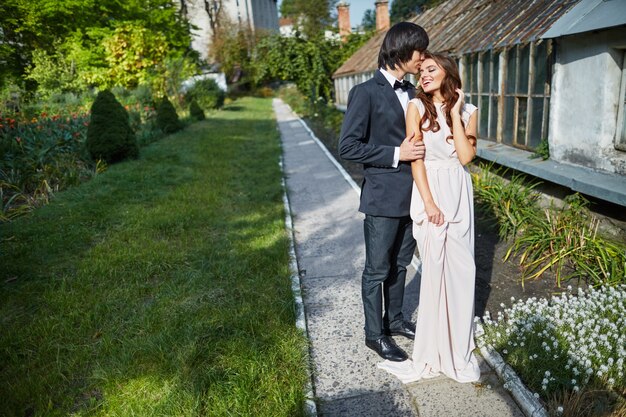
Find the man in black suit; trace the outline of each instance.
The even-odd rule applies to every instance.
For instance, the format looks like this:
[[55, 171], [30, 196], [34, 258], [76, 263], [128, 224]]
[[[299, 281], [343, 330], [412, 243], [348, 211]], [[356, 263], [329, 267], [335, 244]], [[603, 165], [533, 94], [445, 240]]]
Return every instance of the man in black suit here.
[[415, 250], [416, 243], [412, 235], [412, 222], [409, 215], [412, 185], [411, 161], [424, 157], [424, 147], [422, 142], [406, 136], [405, 117], [408, 101], [415, 97], [415, 87], [403, 79], [407, 73], [417, 74], [429, 42], [427, 34], [423, 28], [410, 22], [401, 22], [390, 28], [383, 41], [378, 58], [379, 69], [371, 79], [351, 89], [340, 135], [339, 150], [341, 158], [364, 164], [364, 174], [359, 211], [365, 213], [364, 232], [366, 252], [365, 266], [362, 276], [362, 296], [364, 308], [366, 345], [384, 358], [393, 361], [404, 361], [408, 356], [389, 336], [400, 335], [415, 339], [415, 325], [404, 319], [402, 311], [406, 272]]

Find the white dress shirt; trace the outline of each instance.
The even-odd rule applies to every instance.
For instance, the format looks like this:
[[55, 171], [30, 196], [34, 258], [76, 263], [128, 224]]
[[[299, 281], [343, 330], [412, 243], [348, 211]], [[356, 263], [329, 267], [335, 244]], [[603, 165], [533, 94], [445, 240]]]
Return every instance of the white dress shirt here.
[[[403, 109], [406, 118], [406, 114], [409, 100], [408, 92], [402, 89], [396, 89], [394, 90]], [[403, 81], [397, 79], [387, 71], [383, 68], [378, 69], [385, 77], [392, 87], [392, 89], [396, 81], [401, 82]], [[400, 147], [395, 147], [394, 156], [394, 161], [392, 167], [395, 168], [399, 165]]]

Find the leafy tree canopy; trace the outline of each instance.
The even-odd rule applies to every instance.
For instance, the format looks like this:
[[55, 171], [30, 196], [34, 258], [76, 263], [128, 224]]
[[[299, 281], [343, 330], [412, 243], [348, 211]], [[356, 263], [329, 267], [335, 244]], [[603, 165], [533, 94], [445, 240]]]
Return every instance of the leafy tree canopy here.
[[[129, 24], [163, 36], [164, 47], [168, 50], [168, 54], [182, 56], [189, 52], [190, 38], [189, 25], [181, 16], [175, 3], [170, 0], [2, 0], [0, 4], [0, 78], [0, 87], [4, 79], [19, 81], [33, 63], [33, 56], [37, 56], [40, 63], [43, 59], [60, 55], [61, 62], [69, 60], [76, 66], [76, 60], [92, 68], [105, 66], [105, 40], [114, 34], [118, 28], [125, 27]], [[69, 57], [69, 50], [75, 56]]]
[[371, 31], [376, 29], [376, 13], [375, 9], [367, 9], [364, 13], [361, 24], [363, 30], [367, 31]]
[[395, 0], [391, 3], [390, 12], [390, 19], [392, 23], [396, 23], [402, 21], [408, 20], [422, 12], [422, 8], [427, 2], [427, 0]]
[[309, 39], [301, 36], [287, 37], [275, 35], [262, 39], [256, 47], [253, 58], [254, 81], [258, 83], [269, 82], [275, 80], [291, 81], [295, 83], [299, 91], [311, 101], [323, 99], [328, 102], [332, 101], [333, 87], [332, 74], [347, 59], [370, 38], [374, 31], [363, 35], [359, 34], [351, 34], [345, 43], [327, 39]]
[[288, 17], [294, 19], [294, 25], [298, 27], [307, 38], [314, 38], [323, 35], [324, 30], [334, 26], [333, 12], [338, 1], [336, 0], [283, 0], [280, 7], [280, 12], [283, 17]]
[[393, 24], [401, 21], [405, 21], [410, 19], [421, 13], [426, 9], [432, 8], [443, 2], [445, 0], [393, 0], [390, 9], [390, 19]]

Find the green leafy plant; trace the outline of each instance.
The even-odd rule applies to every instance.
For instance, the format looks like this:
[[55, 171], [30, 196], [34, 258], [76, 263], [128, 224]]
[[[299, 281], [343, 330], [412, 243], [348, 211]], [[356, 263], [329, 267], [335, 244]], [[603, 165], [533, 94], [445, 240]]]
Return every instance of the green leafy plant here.
[[43, 98], [48, 98], [55, 94], [70, 92], [79, 92], [87, 88], [85, 80], [78, 76], [75, 62], [63, 54], [60, 48], [51, 53], [41, 50], [34, 50], [32, 58], [32, 63], [27, 69], [27, 73], [26, 78], [36, 82], [39, 95]]
[[162, 132], [158, 127], [156, 123], [156, 110], [153, 103], [152, 89], [146, 85], [141, 85], [134, 89], [126, 89], [120, 86], [116, 87], [111, 90], [128, 112], [131, 129], [135, 132], [139, 145], [142, 146], [152, 142], [162, 136]]
[[536, 147], [535, 152], [529, 157], [532, 158], [542, 158], [540, 159], [545, 160], [549, 159], [550, 155], [549, 147], [549, 143], [547, 139], [542, 139], [538, 146]]
[[84, 113], [74, 113], [67, 116], [56, 114], [50, 116], [45, 112], [28, 120], [0, 115], [0, 196], [0, 222], [18, 217], [36, 207], [47, 203], [54, 192], [76, 184], [93, 175], [93, 166], [89, 157], [83, 149], [88, 122], [88, 115]]
[[196, 81], [185, 93], [185, 101], [190, 104], [194, 100], [202, 109], [207, 110], [219, 109], [223, 106], [225, 99], [225, 93], [219, 87], [215, 80], [211, 79], [204, 79]]
[[622, 283], [626, 281], [626, 247], [606, 240], [597, 233], [599, 222], [588, 210], [588, 201], [578, 194], [566, 197], [564, 208], [558, 208], [553, 205], [543, 211], [543, 216], [539, 215], [530, 217], [528, 226], [521, 235], [515, 236], [513, 243], [507, 252], [505, 259], [519, 255], [519, 264], [522, 269], [522, 279], [536, 279], [549, 269], [554, 270], [556, 275], [556, 285], [560, 287], [563, 281], [574, 278], [583, 279], [593, 285]]
[[551, 416], [585, 417], [605, 415], [622, 416], [626, 411], [626, 400], [623, 394], [626, 390], [626, 378], [623, 370], [626, 357], [623, 347], [626, 337], [624, 321], [626, 310], [626, 285], [604, 286], [594, 289], [574, 291], [570, 286], [564, 293], [549, 299], [532, 297], [526, 300], [512, 300], [512, 305], [497, 313], [497, 319], [493, 320], [488, 314], [484, 318], [484, 333], [478, 332], [477, 341], [479, 345], [488, 345], [496, 349], [517, 372], [529, 388], [547, 404]]
[[91, 118], [87, 133], [86, 147], [93, 160], [103, 159], [108, 163], [112, 163], [129, 158], [137, 158], [139, 151], [135, 135], [130, 126], [128, 113], [109, 90], [105, 90], [98, 93], [91, 109]]
[[474, 189], [479, 209], [487, 210], [494, 214], [497, 220], [498, 232], [501, 239], [506, 239], [522, 231], [530, 218], [539, 210], [538, 203], [540, 194], [534, 190], [540, 183], [529, 179], [522, 174], [515, 174], [507, 181], [500, 176], [507, 174], [507, 170], [497, 168], [492, 164], [480, 164], [478, 171], [472, 174]]
[[507, 172], [488, 164], [481, 164], [478, 170], [472, 174], [478, 209], [492, 213], [496, 219], [499, 234], [502, 239], [510, 239], [511, 243], [504, 260], [516, 258], [522, 271], [522, 286], [527, 279], [539, 279], [546, 271], [553, 271], [555, 275], [556, 285], [561, 287], [562, 282], [576, 278], [592, 285], [607, 284], [613, 285], [626, 282], [626, 247], [622, 244], [608, 240], [598, 233], [599, 220], [588, 210], [588, 201], [578, 194], [567, 197], [563, 207], [551, 206], [542, 210], [538, 204], [539, 194], [535, 189], [539, 183], [534, 182], [523, 175], [515, 174], [508, 181], [501, 176]]
[[314, 102], [319, 96], [328, 99], [332, 98], [333, 85], [331, 75], [338, 66], [341, 55], [341, 49], [337, 42], [329, 41], [322, 39], [306, 39], [300, 36], [290, 37], [283, 37], [276, 35], [264, 39], [258, 44], [254, 54], [254, 82], [261, 83], [276, 80], [293, 81], [301, 93], [310, 100]]

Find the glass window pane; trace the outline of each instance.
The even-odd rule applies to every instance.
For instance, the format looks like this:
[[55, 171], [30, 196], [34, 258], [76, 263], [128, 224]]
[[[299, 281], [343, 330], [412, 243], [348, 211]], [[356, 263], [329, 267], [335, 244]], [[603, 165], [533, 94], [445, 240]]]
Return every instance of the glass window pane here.
[[469, 62], [468, 55], [466, 55], [461, 58], [463, 63], [462, 85], [463, 89], [466, 93], [470, 91], [469, 88], [469, 78], [470, 80], [469, 74], [470, 68], [468, 64]]
[[473, 93], [477, 93], [478, 91], [478, 54], [472, 54], [471, 63], [472, 70], [471, 71], [472, 76], [471, 85], [471, 92]]
[[480, 137], [483, 138], [487, 137], [488, 133], [488, 128], [489, 100], [489, 96], [481, 96], [479, 108], [479, 133], [478, 131]]
[[506, 93], [515, 93], [516, 80], [517, 58], [517, 49], [518, 48], [514, 47], [507, 52], [507, 73], [506, 84], [505, 89]]
[[518, 88], [517, 91], [520, 94], [528, 94], [529, 65], [530, 59], [530, 44], [528, 44], [521, 48], [520, 49], [519, 72]]
[[491, 51], [484, 54], [481, 64], [482, 64], [482, 87], [481, 92], [488, 92], [490, 84], [490, 71], [491, 55]]
[[535, 77], [533, 85], [533, 94], [544, 94], [544, 88], [546, 81], [546, 75], [548, 72], [547, 42], [544, 41], [538, 44], [535, 49], [534, 75]]
[[489, 130], [489, 137], [494, 140], [498, 139], [497, 138], [497, 131], [498, 109], [498, 98], [491, 96], [491, 116]]
[[514, 122], [515, 98], [511, 96], [505, 97], [504, 120], [503, 138], [504, 143], [512, 145], [513, 143]]
[[518, 107], [517, 128], [517, 132], [516, 143], [522, 146], [526, 146], [526, 131], [527, 109], [527, 98], [518, 98]]
[[532, 116], [530, 130], [529, 146], [532, 148], [536, 148], [544, 137], [542, 134], [543, 106], [543, 98], [532, 98]]
[[498, 93], [500, 80], [499, 79], [499, 58], [500, 54], [498, 53], [492, 53], [493, 67], [492, 69], [493, 73], [493, 78], [491, 88], [491, 92], [496, 93]]

